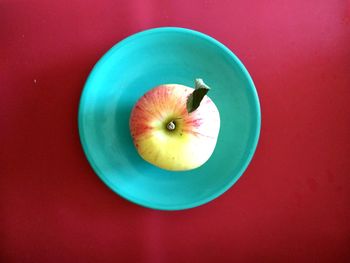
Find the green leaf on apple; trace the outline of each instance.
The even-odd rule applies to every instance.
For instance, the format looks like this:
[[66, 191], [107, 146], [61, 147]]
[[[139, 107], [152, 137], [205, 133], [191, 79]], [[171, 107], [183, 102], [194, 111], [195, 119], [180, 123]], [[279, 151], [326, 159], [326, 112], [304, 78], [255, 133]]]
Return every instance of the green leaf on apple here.
[[189, 96], [187, 100], [187, 109], [188, 113], [190, 113], [194, 111], [199, 107], [202, 100], [209, 90], [210, 88], [204, 83], [202, 79], [196, 79], [195, 82], [195, 89]]

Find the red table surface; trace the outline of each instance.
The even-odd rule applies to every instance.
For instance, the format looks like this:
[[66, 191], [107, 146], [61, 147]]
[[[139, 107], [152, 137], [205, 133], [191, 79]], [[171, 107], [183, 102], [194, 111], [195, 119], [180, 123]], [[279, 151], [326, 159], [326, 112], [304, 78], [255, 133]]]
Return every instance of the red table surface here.
[[[136, 1], [32, 1], [1, 0], [0, 5], [0, 244], [0, 262], [7, 262], [214, 262], [350, 262], [350, 1], [257, 1], [191, 1], [140, 0]], [[128, 202], [109, 190], [93, 172], [82, 151], [77, 130], [77, 112], [80, 95], [87, 76], [99, 57], [118, 41], [141, 30], [161, 26], [178, 26], [194, 29], [210, 35], [228, 46], [244, 63], [254, 79], [260, 97], [262, 113], [262, 131], [256, 154], [244, 175], [230, 190], [216, 200], [200, 207], [183, 211], [167, 212], [147, 209]]]

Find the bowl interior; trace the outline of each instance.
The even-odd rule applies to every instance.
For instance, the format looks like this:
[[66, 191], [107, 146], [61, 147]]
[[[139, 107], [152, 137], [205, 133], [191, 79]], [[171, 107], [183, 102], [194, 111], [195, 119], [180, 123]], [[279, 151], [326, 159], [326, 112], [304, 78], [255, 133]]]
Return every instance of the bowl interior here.
[[[260, 112], [258, 98], [253, 83], [243, 65], [228, 49], [210, 37], [194, 31], [175, 28], [161, 28], [142, 32], [130, 37], [113, 47], [95, 66], [86, 83], [81, 100], [79, 114], [79, 129], [83, 148], [94, 170], [109, 187], [122, 196], [138, 204], [158, 209], [175, 210], [193, 207], [210, 201], [228, 189], [242, 174], [249, 162], [255, 150], [260, 128]], [[168, 83], [177, 83], [193, 87], [195, 78], [202, 78], [212, 88], [208, 94], [219, 109], [221, 120], [220, 132], [216, 148], [208, 162], [198, 169], [184, 172], [169, 172], [150, 165], [141, 159], [133, 145], [129, 130], [129, 117], [134, 104], [148, 90], [157, 85]]]

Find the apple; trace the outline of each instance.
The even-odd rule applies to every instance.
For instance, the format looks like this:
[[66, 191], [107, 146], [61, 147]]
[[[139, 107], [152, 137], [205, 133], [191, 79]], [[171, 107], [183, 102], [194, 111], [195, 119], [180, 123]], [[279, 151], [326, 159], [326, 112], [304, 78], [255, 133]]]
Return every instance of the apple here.
[[211, 156], [215, 148], [220, 128], [220, 117], [219, 112], [215, 104], [206, 94], [210, 88], [200, 79], [196, 79], [194, 88], [178, 84], [166, 84], [158, 86], [150, 90], [139, 99], [132, 110], [130, 120], [130, 129], [134, 144], [140, 156], [146, 161], [156, 166], [167, 170], [176, 171], [190, 170], [198, 167], [204, 164]]

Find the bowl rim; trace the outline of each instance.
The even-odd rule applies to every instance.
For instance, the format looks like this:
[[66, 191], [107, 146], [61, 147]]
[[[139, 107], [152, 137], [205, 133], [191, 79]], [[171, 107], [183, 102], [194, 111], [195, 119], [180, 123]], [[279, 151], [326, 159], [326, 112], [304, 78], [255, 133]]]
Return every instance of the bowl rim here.
[[[206, 204], [220, 196], [233, 186], [246, 170], [252, 159], [257, 147], [260, 135], [261, 125], [261, 113], [259, 97], [253, 81], [246, 68], [237, 56], [228, 48], [223, 44], [212, 37], [198, 31], [191, 29], [179, 27], [157, 27], [155, 28], [147, 29], [128, 36], [117, 43], [105, 53], [102, 56], [93, 67], [88, 76], [83, 88], [79, 102], [78, 117], [78, 129], [80, 141], [85, 155], [93, 170], [104, 183], [115, 193], [127, 200], [133, 203], [147, 208], [170, 211], [190, 209], [196, 207]], [[223, 51], [227, 56], [234, 60], [249, 83], [249, 88], [254, 98], [255, 113], [257, 117], [255, 133], [252, 146], [250, 148], [248, 155], [240, 169], [237, 173], [223, 188], [207, 197], [197, 201], [184, 204], [168, 205], [140, 200], [125, 193], [110, 182], [103, 174], [95, 163], [88, 150], [84, 135], [82, 122], [83, 108], [87, 95], [87, 91], [93, 78], [98, 70], [104, 63], [116, 50], [141, 37], [157, 33], [164, 33], [164, 32], [189, 34], [190, 35], [201, 38], [213, 44]]]

